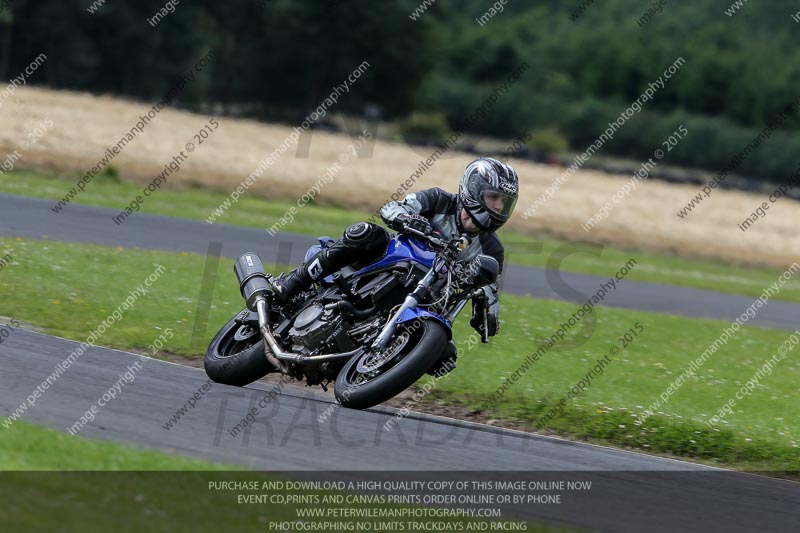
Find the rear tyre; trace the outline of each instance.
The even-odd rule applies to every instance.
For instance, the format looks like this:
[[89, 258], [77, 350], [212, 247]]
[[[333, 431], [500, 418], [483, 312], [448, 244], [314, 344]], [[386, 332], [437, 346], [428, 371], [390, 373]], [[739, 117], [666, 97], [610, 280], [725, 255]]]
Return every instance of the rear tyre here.
[[243, 386], [257, 380], [276, 369], [266, 358], [264, 349], [265, 343], [256, 325], [240, 325], [232, 318], [217, 334], [211, 342], [207, 350], [204, 361], [205, 372], [214, 382], [236, 386]]
[[445, 327], [437, 321], [431, 319], [423, 321], [422, 325], [416, 328], [400, 326], [387, 347], [379, 354], [365, 352], [350, 359], [338, 374], [335, 384], [335, 397], [342, 406], [357, 409], [364, 409], [381, 403], [393, 397], [407, 388], [419, 379], [441, 356], [448, 339]]

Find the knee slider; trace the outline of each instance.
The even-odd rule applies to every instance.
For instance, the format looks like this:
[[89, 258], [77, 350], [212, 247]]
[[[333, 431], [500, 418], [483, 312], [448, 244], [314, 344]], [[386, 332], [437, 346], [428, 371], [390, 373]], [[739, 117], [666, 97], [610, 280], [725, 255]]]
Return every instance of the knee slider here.
[[389, 242], [389, 237], [388, 233], [383, 227], [367, 222], [358, 222], [348, 227], [344, 233], [343, 238], [348, 246], [356, 247], [362, 249], [385, 249]]
[[343, 236], [349, 243], [358, 244], [363, 244], [363, 242], [367, 240], [370, 235], [371, 231], [370, 225], [366, 222], [359, 222], [351, 225], [345, 230]]

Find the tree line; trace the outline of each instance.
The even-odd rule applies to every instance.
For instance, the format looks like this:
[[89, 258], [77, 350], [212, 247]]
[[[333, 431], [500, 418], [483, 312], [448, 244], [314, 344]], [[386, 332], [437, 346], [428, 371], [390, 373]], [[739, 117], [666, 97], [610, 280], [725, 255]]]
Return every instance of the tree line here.
[[[200, 58], [214, 49], [214, 61], [186, 90], [176, 104], [190, 109], [215, 104], [231, 113], [294, 123], [315, 107], [358, 65], [366, 60], [372, 67], [337, 105], [339, 111], [357, 115], [378, 112], [387, 120], [429, 116], [445, 126], [510, 139], [531, 130], [533, 143], [555, 137], [574, 151], [582, 151], [680, 56], [687, 62], [602, 151], [604, 155], [646, 159], [680, 123], [686, 126], [690, 134], [665, 158], [665, 163], [721, 169], [800, 97], [800, 25], [791, 17], [799, 10], [792, 0], [748, 3], [732, 17], [724, 12], [730, 1], [656, 2], [658, 8], [636, 0], [606, 0], [585, 5], [579, 0], [509, 1], [483, 25], [475, 23], [492, 5], [484, 0], [439, 0], [420, 13], [420, 0], [227, 0], [186, 0], [167, 3], [163, 0], [12, 0], [0, 12], [0, 78], [11, 79], [41, 52], [50, 59], [30, 82], [60, 88], [125, 95], [148, 100], [158, 99]], [[761, 179], [786, 180], [800, 165], [799, 113], [783, 119], [767, 141], [742, 162], [737, 172]], [[531, 66], [482, 120], [467, 124], [467, 117], [523, 62]], [[148, 24], [158, 14], [158, 25]], [[572, 16], [583, 5], [580, 17]]]

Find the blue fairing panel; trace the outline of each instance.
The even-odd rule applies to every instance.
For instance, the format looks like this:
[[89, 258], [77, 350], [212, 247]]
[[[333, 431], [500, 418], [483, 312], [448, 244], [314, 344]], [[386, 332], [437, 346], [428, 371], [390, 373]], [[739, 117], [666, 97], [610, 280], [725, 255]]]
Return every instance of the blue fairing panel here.
[[433, 264], [436, 254], [428, 249], [424, 244], [417, 241], [415, 239], [400, 235], [391, 240], [387, 252], [383, 258], [368, 265], [354, 274], [357, 275], [397, 263], [410, 261], [422, 264], [430, 268]]
[[438, 321], [443, 325], [444, 325], [448, 335], [448, 340], [452, 340], [452, 331], [450, 322], [442, 316], [420, 308], [414, 308], [410, 309], [405, 309], [396, 322], [399, 324], [413, 321], [419, 318], [426, 319], [434, 319]]
[[[433, 264], [436, 254], [428, 249], [424, 244], [406, 236], [400, 235], [391, 240], [386, 253], [383, 258], [366, 266], [353, 274], [355, 276], [398, 263], [412, 261], [423, 265], [430, 268]], [[330, 237], [318, 237], [320, 243], [311, 246], [306, 253], [305, 262], [316, 253], [328, 242], [335, 240]], [[333, 284], [333, 275], [328, 275], [320, 281], [326, 284]]]

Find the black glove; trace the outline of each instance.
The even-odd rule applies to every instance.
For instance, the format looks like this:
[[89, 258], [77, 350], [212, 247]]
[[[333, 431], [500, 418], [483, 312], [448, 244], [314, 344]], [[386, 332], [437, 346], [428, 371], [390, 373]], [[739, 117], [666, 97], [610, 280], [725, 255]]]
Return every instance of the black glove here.
[[420, 215], [414, 214], [400, 214], [395, 219], [397, 224], [403, 226], [408, 227], [421, 232], [427, 235], [431, 233], [432, 228], [428, 219]]
[[478, 261], [474, 259], [466, 262], [462, 261], [456, 261], [452, 268], [453, 280], [458, 288], [467, 289], [474, 286], [475, 278], [479, 270], [479, 265]]
[[[470, 324], [482, 337], [486, 333], [484, 332], [483, 313], [482, 308], [476, 306], [473, 311], [473, 315]], [[498, 334], [500, 324], [498, 317], [492, 313], [487, 311], [486, 316], [486, 324], [488, 330], [485, 335], [490, 337]]]

